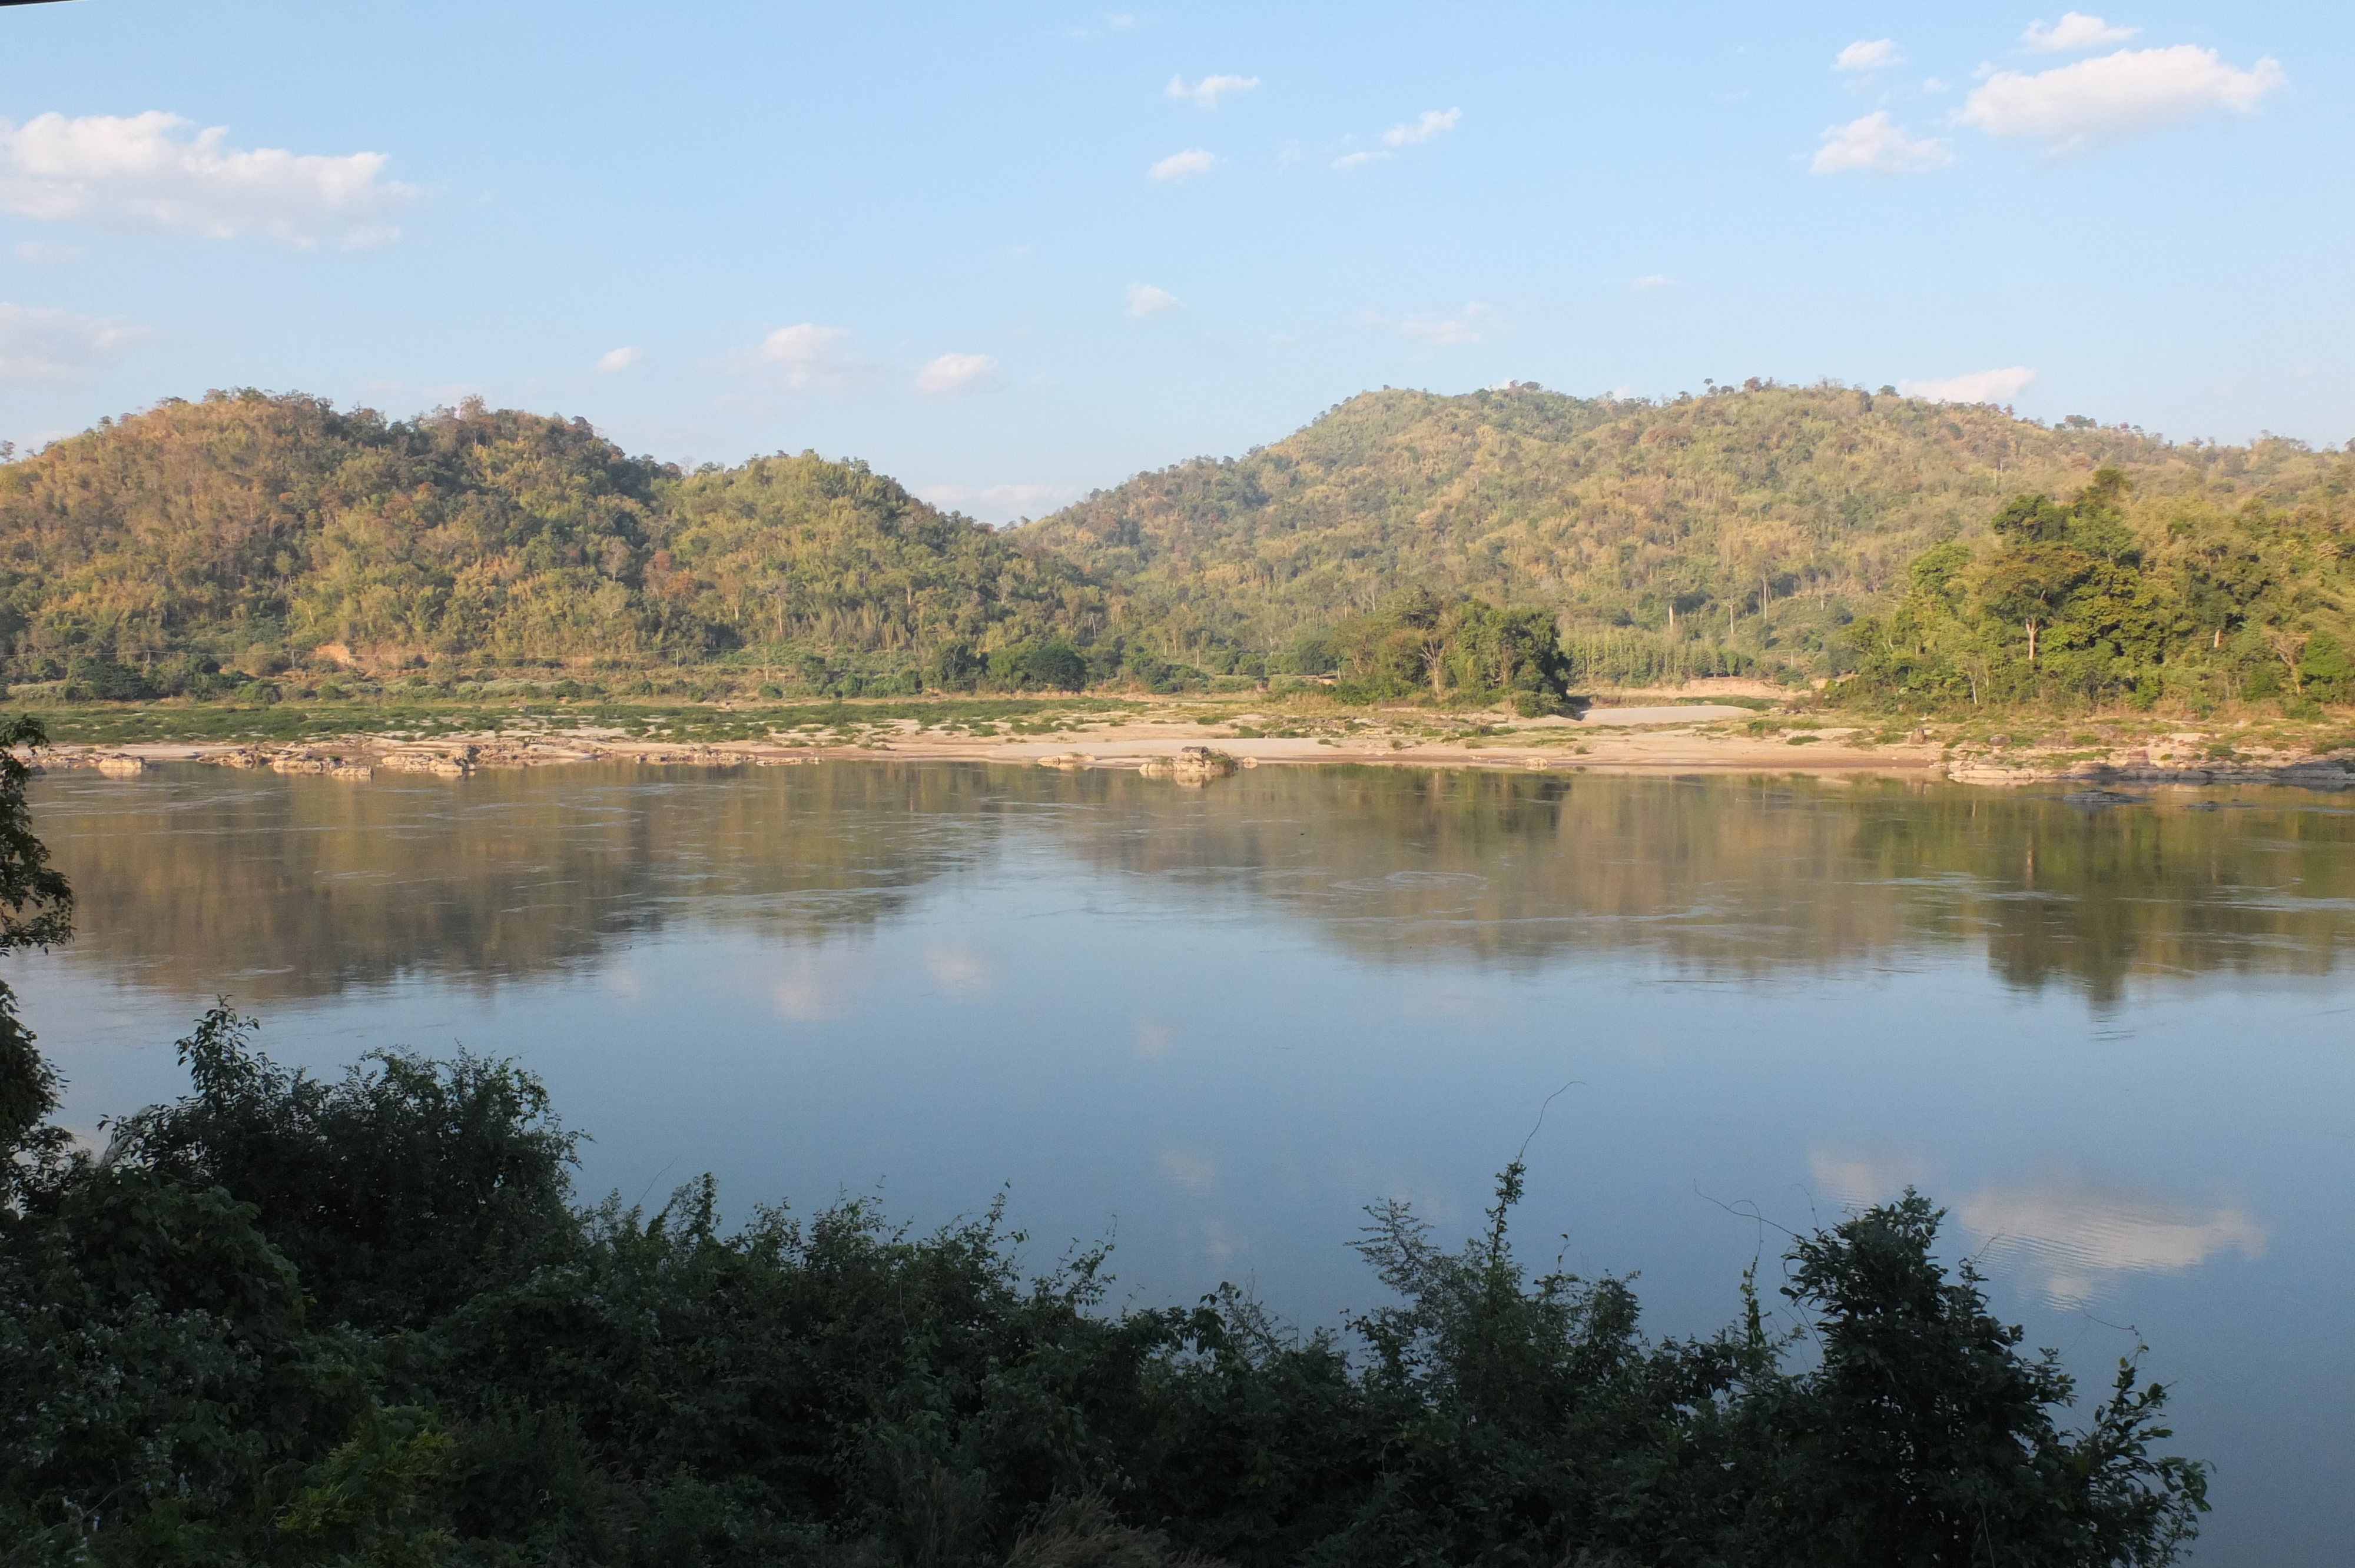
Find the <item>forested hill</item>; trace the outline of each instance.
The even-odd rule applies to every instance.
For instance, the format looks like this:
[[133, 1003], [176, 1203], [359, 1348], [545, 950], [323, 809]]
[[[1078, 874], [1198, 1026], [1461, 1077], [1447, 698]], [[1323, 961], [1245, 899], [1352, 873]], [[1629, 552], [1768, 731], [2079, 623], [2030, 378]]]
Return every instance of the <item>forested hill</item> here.
[[[782, 455], [691, 472], [622, 451], [583, 422], [468, 405], [400, 422], [304, 397], [227, 392], [166, 402], [0, 465], [0, 681], [68, 681], [102, 695], [202, 691], [293, 665], [592, 662], [608, 669], [729, 662], [780, 683], [837, 692], [1190, 679], [1167, 660], [1213, 673], [1334, 670], [1336, 638], [1401, 589], [1556, 613], [1570, 680], [1591, 684], [1736, 671], [1841, 673], [1870, 656], [1865, 625], [1895, 608], [1925, 549], [1987, 546], [1991, 519], [2023, 492], [2068, 501], [2102, 468], [2121, 471], [2108, 505], [2155, 568], [2204, 539], [2254, 549], [2233, 628], [2346, 638], [2355, 458], [2270, 438], [2246, 448], [2178, 443], [2075, 418], [2051, 429], [2001, 412], [1840, 388], [1755, 385], [1663, 403], [1571, 398], [1524, 385], [1455, 397], [1388, 390], [1358, 396], [1273, 447], [1146, 473], [1045, 521], [1002, 532], [932, 508], [862, 464]], [[2221, 653], [2223, 625], [2191, 617]]]
[[1019, 532], [1098, 577], [1134, 589], [1157, 618], [1276, 649], [1408, 584], [1558, 609], [1573, 644], [1583, 628], [1657, 632], [1664, 647], [1731, 650], [1825, 670], [1849, 618], [1885, 608], [1924, 548], [1950, 537], [1975, 540], [2010, 495], [2040, 491], [2065, 498], [2105, 465], [2126, 473], [2138, 513], [2188, 505], [2206, 511], [2346, 509], [2350, 460], [2279, 440], [2243, 448], [2178, 443], [2078, 418], [2050, 429], [1988, 406], [1946, 405], [1830, 386], [1795, 387], [1758, 383], [1662, 403], [1573, 398], [1524, 385], [1452, 397], [1392, 389], [1357, 396], [1284, 440], [1234, 460], [1202, 459], [1139, 476]]
[[590, 656], [618, 662], [693, 663], [732, 650], [887, 656], [909, 669], [975, 662], [990, 650], [1047, 637], [1104, 644], [1114, 599], [1059, 560], [1036, 556], [996, 530], [934, 509], [862, 465], [782, 456], [691, 473], [623, 452], [582, 422], [467, 405], [402, 423], [304, 397], [243, 392], [176, 401], [93, 429], [0, 469], [0, 624], [11, 678], [41, 680], [90, 662], [143, 669], [165, 682], [208, 662], [257, 673], [320, 655], [394, 664], [442, 656], [505, 662]]

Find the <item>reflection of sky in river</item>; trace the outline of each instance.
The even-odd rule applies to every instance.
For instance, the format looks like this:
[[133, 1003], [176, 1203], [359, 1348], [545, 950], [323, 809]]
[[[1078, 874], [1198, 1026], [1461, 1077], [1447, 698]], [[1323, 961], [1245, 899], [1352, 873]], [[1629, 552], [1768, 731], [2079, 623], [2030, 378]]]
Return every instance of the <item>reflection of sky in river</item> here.
[[[1388, 798], [1357, 802], [1387, 824], [1355, 839], [1319, 816], [1348, 803], [1256, 779], [1270, 793], [1244, 822], [1197, 800], [1199, 833], [1148, 799], [956, 800], [923, 821], [920, 855], [881, 853], [905, 804], [796, 802], [807, 874], [770, 864], [784, 830], [758, 813], [658, 853], [697, 866], [692, 887], [567, 862], [563, 842], [506, 836], [515, 865], [442, 928], [471, 948], [392, 954], [382, 975], [320, 994], [263, 978], [269, 955], [189, 922], [145, 925], [100, 899], [80, 948], [25, 969], [27, 1012], [69, 1075], [79, 1124], [176, 1091], [169, 1041], [209, 996], [191, 953], [261, 993], [265, 1048], [323, 1067], [388, 1044], [514, 1053], [548, 1078], [569, 1120], [590, 1130], [584, 1189], [655, 1196], [709, 1168], [734, 1208], [785, 1194], [800, 1208], [879, 1187], [895, 1211], [929, 1224], [1007, 1188], [1037, 1262], [1114, 1231], [1122, 1290], [1157, 1303], [1237, 1279], [1287, 1314], [1321, 1322], [1375, 1296], [1347, 1245], [1369, 1200], [1404, 1196], [1448, 1233], [1473, 1228], [1495, 1171], [1529, 1137], [1524, 1257], [1582, 1271], [1635, 1271], [1656, 1332], [1705, 1331], [1734, 1317], [1739, 1271], [1778, 1234], [1915, 1184], [1952, 1207], [1951, 1242], [1981, 1260], [2000, 1308], [2065, 1353], [2094, 1395], [2139, 1333], [2178, 1393], [2184, 1448], [2221, 1462], [2204, 1563], [2319, 1562], [2355, 1531], [2355, 1452], [2342, 1428], [2355, 1378], [2343, 1326], [2355, 1278], [2347, 932], [2328, 908], [2355, 875], [2342, 842], [2283, 837], [2278, 820], [2215, 836], [2226, 813], [2103, 823], [1887, 801], [1862, 826], [1804, 791], [1770, 800], [1728, 789], [1659, 811], [1664, 783], [1592, 795], [1589, 822], [1634, 822], [1615, 839], [1430, 820]], [[321, 831], [412, 834], [390, 863], [279, 868], [248, 897], [308, 897], [317, 872], [383, 871], [453, 905], [474, 897], [414, 818]], [[631, 925], [562, 902], [581, 883], [657, 906]], [[595, 938], [552, 948], [518, 924], [546, 907]], [[2217, 899], [2160, 917], [2110, 904], [2192, 899], [2203, 875]], [[1540, 859], [1584, 855], [1576, 908]], [[354, 906], [327, 904], [321, 952]], [[2286, 926], [2245, 914], [2257, 902], [2286, 903]], [[1934, 810], [1955, 835], [1926, 846]]]

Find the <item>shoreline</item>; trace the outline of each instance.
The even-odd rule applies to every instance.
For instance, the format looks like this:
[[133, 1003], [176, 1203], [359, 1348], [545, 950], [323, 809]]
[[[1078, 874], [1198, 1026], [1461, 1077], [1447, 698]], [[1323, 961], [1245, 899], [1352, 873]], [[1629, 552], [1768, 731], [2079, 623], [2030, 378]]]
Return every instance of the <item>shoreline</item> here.
[[1331, 764], [1433, 768], [1646, 774], [1764, 772], [1836, 777], [1875, 774], [2002, 788], [2053, 783], [2157, 785], [2280, 784], [2328, 790], [2355, 789], [2355, 749], [2217, 760], [2140, 748], [2110, 756], [2005, 754], [1921, 737], [1891, 744], [1856, 744], [1854, 729], [1778, 735], [1730, 733], [1725, 719], [1751, 716], [1742, 709], [1625, 707], [1591, 710], [1585, 719], [1522, 720], [1508, 731], [1440, 738], [1378, 727], [1343, 736], [1239, 734], [1231, 721], [1096, 723], [1045, 735], [968, 736], [899, 732], [850, 743], [741, 738], [698, 742], [632, 737], [591, 726], [463, 731], [428, 736], [364, 731], [295, 742], [164, 741], [43, 747], [34, 766], [133, 778], [165, 763], [197, 763], [366, 780], [381, 774], [460, 777], [490, 769], [602, 763], [719, 768], [794, 766], [846, 761], [954, 761], [1169, 773], [1190, 784], [1245, 768]]

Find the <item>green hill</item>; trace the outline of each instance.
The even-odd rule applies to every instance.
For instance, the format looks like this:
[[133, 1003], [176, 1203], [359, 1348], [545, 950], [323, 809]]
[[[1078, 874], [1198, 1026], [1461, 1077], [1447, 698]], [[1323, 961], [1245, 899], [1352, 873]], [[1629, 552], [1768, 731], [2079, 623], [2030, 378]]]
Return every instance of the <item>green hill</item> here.
[[2136, 523], [2261, 514], [2346, 520], [2350, 459], [2271, 439], [2247, 448], [2184, 443], [2074, 418], [2051, 429], [1989, 406], [1946, 405], [1836, 387], [1755, 384], [1661, 403], [1572, 398], [1524, 385], [1455, 397], [1391, 390], [1357, 396], [1284, 440], [1234, 460], [1201, 459], [1141, 475], [1020, 531], [1025, 539], [1135, 595], [1145, 613], [1182, 643], [1229, 640], [1259, 650], [1283, 650], [1408, 586], [1555, 609], [1583, 676], [1638, 678], [1764, 664], [1827, 674], [1853, 660], [1842, 630], [1855, 617], [1881, 612], [1907, 586], [1910, 563], [1944, 539], [1978, 540], [2008, 497], [2024, 491], [2068, 496], [2105, 465], [2128, 476]]
[[986, 525], [933, 509], [863, 465], [783, 455], [693, 473], [623, 452], [582, 422], [467, 405], [400, 423], [303, 397], [245, 392], [165, 402], [0, 467], [0, 625], [10, 678], [32, 682], [91, 670], [167, 691], [201, 686], [210, 669], [261, 674], [307, 661], [400, 667], [443, 658], [506, 664], [593, 660], [605, 668], [694, 663], [729, 655], [801, 669], [839, 659], [875, 671], [970, 676], [996, 653], [1060, 639], [1118, 668], [1125, 646], [1112, 629], [1120, 598]]
[[[1135, 683], [1160, 689], [1187, 673], [1343, 672], [1369, 691], [1446, 686], [1455, 662], [1500, 690], [1537, 676], [1530, 611], [1561, 631], [1539, 687], [1755, 672], [1794, 679], [1863, 667], [1892, 696], [1920, 683], [1891, 659], [1895, 634], [1945, 691], [2108, 697], [2190, 687], [2149, 674], [2205, 635], [2209, 696], [2263, 691], [2269, 660], [2295, 698], [2313, 661], [2280, 651], [2318, 637], [2318, 669], [2355, 641], [2349, 620], [2355, 458], [2271, 438], [2246, 448], [2179, 442], [2074, 418], [2052, 429], [2004, 413], [1842, 387], [1753, 385], [1662, 403], [1572, 398], [1524, 385], [1455, 397], [1389, 390], [1358, 396], [1274, 446], [1143, 474], [1043, 521], [1004, 532], [932, 508], [862, 464], [782, 455], [692, 472], [623, 451], [582, 422], [468, 404], [402, 422], [302, 397], [242, 392], [165, 402], [0, 466], [0, 678], [119, 696], [216, 690], [293, 666], [570, 665], [613, 671], [719, 664], [743, 682], [833, 693]], [[2122, 477], [2105, 503], [2121, 537], [2104, 594], [2164, 589], [2191, 606], [2125, 622], [2085, 599], [2062, 635], [2076, 656], [2064, 680], [2032, 656], [2019, 678], [1974, 678], [1961, 660], [2004, 660], [2009, 610], [1974, 586], [1995, 581], [1993, 518], [2021, 493], [2069, 501], [2103, 468]], [[1931, 632], [1913, 564], [1937, 548], [1949, 620]], [[1439, 628], [1523, 629], [1449, 652]]]

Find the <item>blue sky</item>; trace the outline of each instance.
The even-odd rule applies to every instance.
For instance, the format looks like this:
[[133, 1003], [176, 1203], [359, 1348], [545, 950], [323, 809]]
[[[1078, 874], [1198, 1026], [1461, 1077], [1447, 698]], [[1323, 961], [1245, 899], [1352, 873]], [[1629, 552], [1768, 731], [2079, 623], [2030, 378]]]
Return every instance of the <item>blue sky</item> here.
[[1572, 392], [1665, 395], [1750, 376], [1900, 385], [2229, 441], [2265, 429], [2326, 445], [2355, 438], [2352, 17], [2318, 5], [2147, 5], [2089, 14], [2007, 6], [1293, 5], [1171, 7], [498, 5], [76, 0], [0, 11], [0, 434], [23, 447], [166, 397], [248, 384], [410, 413], [465, 396], [587, 418], [631, 450], [696, 462], [783, 450], [860, 457], [932, 497], [995, 521], [1045, 511], [1142, 468], [1272, 442], [1355, 391], [1388, 384], [1453, 392], [1518, 378]]

